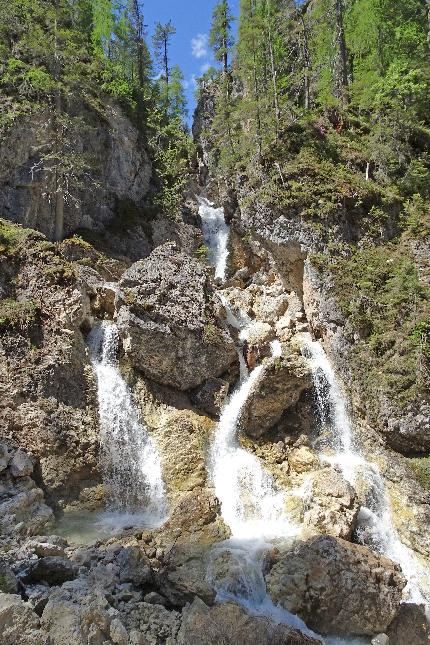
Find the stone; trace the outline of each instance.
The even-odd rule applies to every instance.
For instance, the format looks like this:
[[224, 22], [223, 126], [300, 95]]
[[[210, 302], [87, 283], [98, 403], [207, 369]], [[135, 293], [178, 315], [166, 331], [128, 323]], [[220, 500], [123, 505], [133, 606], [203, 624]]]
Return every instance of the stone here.
[[312, 475], [312, 480], [309, 493], [306, 498], [304, 518], [304, 524], [314, 528], [323, 533], [349, 540], [355, 527], [359, 507], [358, 496], [352, 486], [344, 479], [340, 473], [332, 468], [324, 468]]
[[202, 545], [176, 545], [169, 554], [168, 560], [156, 577], [156, 588], [174, 607], [182, 607], [193, 600], [196, 596], [202, 599], [207, 604], [213, 604], [215, 597], [215, 592], [212, 586], [206, 579], [206, 571], [205, 560], [208, 548]]
[[0, 473], [2, 473], [8, 466], [12, 456], [7, 445], [3, 443], [0, 443]]
[[338, 538], [327, 536], [319, 536], [299, 544], [291, 550], [280, 553], [278, 562], [274, 565], [267, 576], [267, 590], [273, 601], [302, 618], [309, 627], [322, 634], [353, 635], [373, 635], [383, 633], [396, 615], [402, 598], [402, 591], [406, 583], [399, 567], [386, 557], [376, 555], [366, 547], [350, 543]]
[[27, 540], [25, 544], [25, 549], [34, 553], [39, 557], [54, 556], [65, 557], [65, 550], [68, 545], [67, 540], [59, 536], [52, 535], [45, 538]]
[[201, 599], [195, 599], [191, 605], [187, 605], [183, 611], [182, 623], [178, 634], [177, 645], [212, 645], [216, 644], [231, 645], [258, 643], [258, 645], [317, 645], [320, 641], [304, 634], [298, 630], [286, 625], [277, 624], [266, 618], [251, 616], [241, 607], [232, 603], [222, 603], [209, 608]]
[[21, 477], [30, 476], [33, 471], [33, 462], [31, 458], [22, 450], [17, 450], [13, 455], [12, 459], [10, 463], [10, 470], [13, 477]]
[[124, 274], [120, 282], [121, 294], [116, 305], [119, 309], [117, 321], [125, 352], [132, 365], [143, 372], [146, 377], [156, 382], [182, 390], [196, 388], [209, 378], [221, 376], [237, 359], [235, 346], [221, 319], [220, 310], [214, 299], [212, 289], [207, 271], [199, 261], [179, 251], [174, 243], [169, 243], [156, 248], [147, 259], [135, 263]]
[[54, 521], [54, 516], [52, 511], [44, 502], [44, 495], [42, 490], [36, 486], [33, 480], [29, 477], [22, 477], [15, 479], [10, 479], [3, 482], [2, 500], [0, 497], [0, 507], [1, 527], [3, 536], [34, 535], [39, 534], [52, 525]]
[[371, 645], [390, 645], [390, 641], [389, 637], [385, 634], [380, 634], [371, 639]]
[[253, 438], [259, 438], [272, 428], [281, 418], [282, 414], [297, 403], [303, 391], [311, 386], [310, 371], [306, 362], [297, 352], [291, 352], [286, 356], [266, 358], [264, 370], [258, 384], [250, 394], [243, 408], [240, 423], [247, 435]]
[[41, 583], [45, 583], [51, 586], [61, 585], [67, 581], [73, 580], [78, 575], [78, 567], [72, 562], [64, 557], [50, 556], [39, 558], [31, 563], [27, 569], [22, 573], [20, 577], [23, 582], [27, 584]]
[[193, 393], [192, 398], [193, 403], [201, 410], [213, 416], [219, 416], [223, 407], [228, 394], [229, 386], [228, 382], [218, 378], [210, 378], [205, 381], [200, 388]]
[[152, 572], [149, 560], [143, 552], [137, 546], [130, 546], [122, 549], [117, 556], [115, 561], [116, 565], [119, 569], [119, 579], [121, 583], [130, 582], [137, 586], [150, 583], [152, 579]]
[[48, 645], [47, 635], [40, 630], [40, 623], [39, 618], [33, 611], [30, 605], [22, 600], [20, 596], [0, 593], [0, 640], [3, 645]]
[[320, 461], [316, 453], [309, 447], [303, 445], [296, 448], [291, 449], [288, 455], [288, 462], [291, 470], [297, 473], [303, 473], [311, 471], [319, 467]]
[[156, 604], [164, 606], [166, 605], [166, 598], [165, 598], [158, 593], [156, 592], [150, 592], [144, 596], [144, 602], [148, 603], [149, 604]]
[[128, 634], [126, 629], [122, 623], [118, 618], [112, 620], [110, 627], [110, 636], [112, 640], [115, 645], [128, 645]]
[[11, 568], [4, 559], [0, 559], [0, 592], [10, 594], [14, 594], [19, 593], [19, 585], [18, 580]]
[[430, 642], [430, 626], [425, 614], [423, 606], [411, 603], [400, 604], [399, 610], [393, 621], [389, 626], [386, 632], [389, 639], [389, 645], [428, 645]]

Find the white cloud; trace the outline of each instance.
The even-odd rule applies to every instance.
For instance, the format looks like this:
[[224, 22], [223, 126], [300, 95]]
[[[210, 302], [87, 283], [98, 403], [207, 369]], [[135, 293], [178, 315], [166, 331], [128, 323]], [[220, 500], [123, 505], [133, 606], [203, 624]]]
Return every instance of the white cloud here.
[[204, 63], [200, 68], [200, 69], [201, 74], [205, 74], [210, 68], [212, 66], [208, 63]]
[[208, 34], [199, 34], [191, 40], [192, 55], [197, 59], [204, 58], [208, 56]]

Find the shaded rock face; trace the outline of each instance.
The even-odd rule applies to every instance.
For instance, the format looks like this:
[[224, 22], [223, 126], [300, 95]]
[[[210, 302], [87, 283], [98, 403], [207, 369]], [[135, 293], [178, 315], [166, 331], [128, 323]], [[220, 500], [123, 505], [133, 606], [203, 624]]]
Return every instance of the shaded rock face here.
[[[138, 205], [142, 204], [149, 189], [152, 172], [152, 165], [144, 142], [136, 129], [118, 106], [108, 102], [104, 119], [80, 105], [77, 110], [89, 126], [82, 130], [76, 142], [76, 148], [94, 160], [92, 172], [92, 185], [83, 191], [77, 191], [72, 200], [65, 204], [65, 235], [79, 228], [99, 229], [113, 218], [120, 200], [129, 200]], [[41, 161], [36, 151], [40, 146], [40, 139], [46, 139], [45, 123], [50, 121], [48, 113], [25, 120], [13, 128], [0, 146], [0, 211], [3, 217], [41, 231], [49, 238], [53, 237], [55, 218], [53, 206], [46, 197], [46, 193], [54, 191], [53, 174], [44, 172], [42, 166], [40, 171], [32, 172], [32, 167]]]
[[372, 635], [384, 632], [398, 611], [405, 582], [398, 566], [385, 557], [378, 556], [366, 548], [330, 536], [321, 536], [299, 544], [293, 551], [283, 553], [278, 561], [273, 567], [267, 577], [268, 592], [274, 602], [299, 615], [313, 629], [324, 634], [355, 635]]
[[250, 616], [242, 607], [232, 603], [221, 604], [210, 608], [201, 600], [197, 599], [184, 610], [182, 622], [177, 641], [178, 645], [211, 645], [215, 643], [225, 645], [236, 645], [240, 643], [257, 643], [261, 645], [316, 645], [320, 641], [307, 636], [289, 626], [276, 624], [266, 618]]
[[425, 615], [423, 607], [413, 604], [402, 604], [397, 615], [386, 631], [389, 638], [389, 645], [427, 645], [430, 641], [430, 626]]
[[121, 296], [117, 321], [126, 354], [132, 365], [141, 371], [151, 380], [183, 390], [197, 387], [209, 377], [218, 377], [237, 359], [233, 342], [223, 325], [205, 269], [198, 261], [178, 251], [174, 244], [166, 244], [155, 249], [147, 259], [136, 263], [124, 274], [120, 282]]
[[272, 358], [268, 359], [259, 386], [255, 388], [248, 398], [244, 407], [241, 418], [241, 425], [248, 436], [255, 438], [261, 437], [279, 421], [284, 411], [293, 406], [298, 402], [303, 391], [311, 386], [311, 377], [309, 368], [303, 358], [297, 353], [290, 352], [286, 357]]

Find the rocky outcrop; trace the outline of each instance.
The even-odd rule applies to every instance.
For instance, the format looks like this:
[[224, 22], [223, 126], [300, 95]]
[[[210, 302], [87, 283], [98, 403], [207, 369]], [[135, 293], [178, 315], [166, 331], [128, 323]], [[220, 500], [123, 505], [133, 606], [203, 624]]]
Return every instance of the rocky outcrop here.
[[257, 643], [261, 645], [317, 645], [320, 641], [304, 634], [289, 626], [275, 623], [266, 618], [251, 616], [241, 607], [232, 603], [227, 603], [210, 607], [206, 606], [203, 601], [196, 599], [193, 603], [184, 609], [182, 622], [177, 641], [178, 645], [212, 645], [216, 643], [223, 643], [223, 645], [236, 645], [240, 643]]
[[53, 524], [54, 518], [52, 510], [46, 505], [43, 492], [36, 484], [32, 477], [33, 473], [34, 462], [21, 450], [10, 449], [6, 444], [0, 442], [0, 513], [1, 539], [8, 540], [22, 536], [34, 535], [40, 533], [48, 526]]
[[401, 605], [398, 613], [393, 621], [387, 629], [387, 635], [389, 639], [389, 645], [401, 645], [405, 644], [416, 645], [427, 645], [430, 641], [430, 626], [425, 614], [423, 607], [412, 603]]
[[384, 632], [395, 616], [400, 604], [405, 581], [399, 567], [386, 558], [374, 554], [367, 548], [328, 536], [321, 536], [299, 544], [291, 551], [281, 554], [279, 561], [274, 565], [267, 577], [268, 592], [275, 603], [278, 603], [293, 613], [297, 614], [313, 629], [324, 634], [355, 635], [374, 635]]
[[[134, 205], [141, 206], [149, 189], [152, 172], [152, 166], [143, 137], [117, 104], [106, 101], [103, 116], [82, 104], [74, 108], [80, 115], [82, 122], [79, 132], [75, 133], [74, 148], [82, 155], [92, 159], [91, 179], [87, 186], [77, 188], [65, 204], [65, 234], [80, 228], [99, 229], [114, 218], [122, 202], [129, 201]], [[55, 221], [52, 202], [46, 194], [54, 194], [54, 173], [45, 169], [40, 157], [41, 141], [46, 140], [46, 124], [50, 122], [50, 116], [47, 112], [17, 122], [0, 144], [0, 211], [3, 217], [41, 231], [49, 238], [53, 237]]]
[[331, 468], [324, 468], [312, 475], [309, 493], [306, 497], [305, 504], [304, 522], [307, 526], [316, 528], [322, 533], [349, 540], [354, 530], [359, 509], [359, 504], [357, 495], [351, 485], [343, 478], [339, 472]]
[[146, 260], [135, 263], [123, 276], [120, 282], [121, 292], [117, 322], [126, 354], [133, 366], [142, 371], [146, 377], [159, 383], [183, 390], [197, 387], [210, 377], [217, 377], [227, 370], [236, 359], [235, 347], [223, 325], [219, 309], [216, 303], [206, 270], [198, 261], [178, 251], [174, 244], [167, 244], [157, 248]]
[[296, 352], [292, 352], [286, 348], [286, 355], [266, 359], [265, 367], [258, 386], [253, 390], [247, 400], [241, 415], [241, 425], [248, 436], [255, 438], [261, 437], [279, 421], [283, 413], [297, 403], [303, 391], [311, 386], [310, 370], [304, 359]]

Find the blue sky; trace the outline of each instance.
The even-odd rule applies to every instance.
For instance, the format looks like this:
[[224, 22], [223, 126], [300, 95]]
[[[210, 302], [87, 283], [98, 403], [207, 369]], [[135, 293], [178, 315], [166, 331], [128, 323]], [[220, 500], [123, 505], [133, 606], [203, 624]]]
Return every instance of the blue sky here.
[[[195, 86], [194, 79], [205, 71], [214, 61], [207, 41], [211, 22], [212, 10], [218, 0], [146, 0], [143, 4], [145, 22], [147, 26], [149, 43], [151, 43], [154, 26], [157, 21], [164, 23], [171, 19], [176, 28], [176, 34], [172, 38], [170, 53], [172, 65], [179, 64], [184, 74], [190, 119], [194, 108], [194, 92]], [[230, 4], [235, 17], [239, 14], [239, 0], [231, 0]]]

